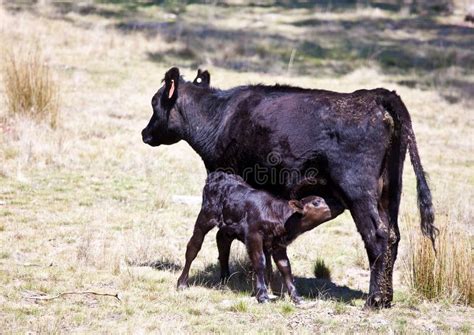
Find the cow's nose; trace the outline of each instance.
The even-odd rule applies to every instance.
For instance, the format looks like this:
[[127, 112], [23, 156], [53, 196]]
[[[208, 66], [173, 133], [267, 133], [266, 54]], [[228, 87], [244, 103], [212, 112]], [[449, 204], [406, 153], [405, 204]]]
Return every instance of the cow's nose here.
[[144, 128], [141, 133], [143, 142], [147, 144], [149, 144], [150, 143], [152, 138], [149, 135], [146, 128]]

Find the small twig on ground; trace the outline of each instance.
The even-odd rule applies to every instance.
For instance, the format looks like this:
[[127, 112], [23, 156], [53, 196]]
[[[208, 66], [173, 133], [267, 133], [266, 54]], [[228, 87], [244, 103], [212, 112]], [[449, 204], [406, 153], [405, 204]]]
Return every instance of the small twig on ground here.
[[27, 296], [26, 299], [41, 300], [53, 300], [68, 295], [89, 295], [104, 296], [113, 297], [120, 301], [121, 301], [120, 297], [118, 293], [103, 293], [92, 291], [69, 291], [67, 292], [63, 292], [53, 296], [41, 295], [37, 295]]

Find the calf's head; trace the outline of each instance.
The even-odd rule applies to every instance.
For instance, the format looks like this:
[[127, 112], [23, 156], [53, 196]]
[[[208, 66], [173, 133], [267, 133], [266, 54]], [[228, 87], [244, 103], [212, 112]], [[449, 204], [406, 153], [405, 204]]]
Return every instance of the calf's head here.
[[323, 198], [316, 196], [310, 196], [297, 200], [290, 200], [289, 205], [293, 210], [293, 211], [302, 215], [302, 222], [304, 226], [310, 226], [314, 227], [319, 224], [331, 218], [331, 211], [329, 207]]

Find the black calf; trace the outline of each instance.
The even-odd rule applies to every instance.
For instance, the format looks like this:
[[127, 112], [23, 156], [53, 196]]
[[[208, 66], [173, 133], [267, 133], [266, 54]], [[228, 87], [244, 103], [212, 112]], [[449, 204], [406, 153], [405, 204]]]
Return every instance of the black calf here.
[[330, 208], [322, 198], [315, 196], [311, 196], [298, 200], [285, 200], [277, 198], [265, 191], [253, 189], [238, 176], [221, 172], [214, 172], [209, 175], [203, 193], [203, 203], [195, 225], [193, 234], [188, 244], [186, 252], [186, 262], [182, 273], [178, 281], [178, 288], [187, 287], [189, 271], [192, 262], [201, 248], [205, 235], [216, 226], [220, 228], [218, 235], [219, 258], [223, 275], [229, 274], [228, 260], [230, 245], [233, 239], [237, 238], [246, 244], [249, 256], [256, 275], [256, 297], [259, 302], [264, 302], [268, 301], [267, 287], [265, 281], [265, 270], [269, 261], [269, 257], [265, 257], [265, 253], [272, 256], [278, 268], [284, 279], [289, 294], [295, 303], [299, 303], [301, 299], [294, 285], [290, 264], [285, 248], [299, 235], [330, 219], [333, 215]]

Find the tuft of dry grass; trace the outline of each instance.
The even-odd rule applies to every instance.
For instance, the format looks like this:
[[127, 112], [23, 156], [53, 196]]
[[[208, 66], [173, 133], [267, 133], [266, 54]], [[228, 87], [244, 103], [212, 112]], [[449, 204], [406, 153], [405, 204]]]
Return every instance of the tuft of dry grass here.
[[10, 49], [4, 55], [3, 77], [7, 104], [10, 115], [19, 115], [28, 117], [36, 121], [45, 122], [55, 129], [58, 125], [59, 111], [59, 86], [57, 82], [53, 77], [50, 69], [46, 62], [39, 44], [34, 44], [28, 51], [20, 50], [14, 51]]
[[474, 306], [474, 296], [472, 270], [472, 261], [471, 244], [468, 237], [460, 231], [448, 225], [442, 225], [439, 236], [437, 240], [437, 252], [434, 251], [429, 240], [423, 237], [419, 231], [414, 229], [409, 234], [409, 246], [405, 264], [405, 279], [410, 288], [416, 293], [429, 300], [446, 300], [453, 303], [460, 303]]
[[331, 278], [331, 272], [329, 268], [325, 263], [323, 259], [319, 258], [318, 258], [315, 263], [314, 268], [314, 274], [316, 278], [321, 279], [325, 279], [330, 280]]

